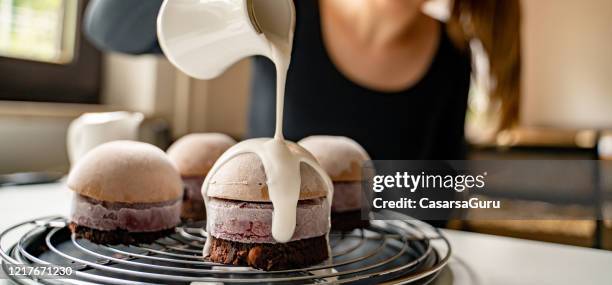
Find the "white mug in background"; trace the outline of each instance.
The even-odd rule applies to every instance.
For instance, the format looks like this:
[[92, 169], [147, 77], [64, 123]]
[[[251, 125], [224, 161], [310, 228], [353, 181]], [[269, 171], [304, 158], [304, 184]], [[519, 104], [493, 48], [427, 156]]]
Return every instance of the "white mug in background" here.
[[218, 76], [230, 66], [239, 60], [254, 55], [261, 55], [270, 57], [270, 44], [265, 35], [275, 35], [283, 38], [293, 31], [296, 17], [293, 0], [165, 0], [160, 10], [157, 22], [158, 30], [158, 39], [166, 57], [177, 67], [189, 76], [200, 79], [210, 79]]
[[599, 157], [601, 160], [612, 161], [612, 132], [604, 132], [601, 136], [597, 145], [598, 147], [598, 151]]
[[101, 144], [112, 141], [119, 140], [138, 140], [139, 127], [145, 116], [140, 113], [120, 112], [108, 112], [106, 113], [87, 113], [74, 120], [70, 125], [68, 129], [67, 140], [67, 148], [70, 162], [72, 166], [84, 155], [90, 150]]

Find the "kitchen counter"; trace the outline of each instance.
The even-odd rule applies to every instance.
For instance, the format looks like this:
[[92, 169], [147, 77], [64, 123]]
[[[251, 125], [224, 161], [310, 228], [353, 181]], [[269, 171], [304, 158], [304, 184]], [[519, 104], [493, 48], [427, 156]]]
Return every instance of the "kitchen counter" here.
[[[444, 234], [450, 239], [454, 253], [448, 267], [434, 284], [439, 285], [477, 285], [536, 284], [540, 285], [551, 284], [559, 285], [570, 284], [612, 284], [612, 252], [555, 244], [472, 233], [449, 230], [443, 230]], [[63, 184], [48, 184], [44, 185], [10, 187], [0, 188], [0, 229], [4, 229], [14, 224], [30, 219], [52, 215], [67, 215], [70, 208], [71, 192], [67, 190]], [[0, 285], [9, 284], [7, 280], [0, 280]], [[9, 244], [3, 244], [4, 249]]]

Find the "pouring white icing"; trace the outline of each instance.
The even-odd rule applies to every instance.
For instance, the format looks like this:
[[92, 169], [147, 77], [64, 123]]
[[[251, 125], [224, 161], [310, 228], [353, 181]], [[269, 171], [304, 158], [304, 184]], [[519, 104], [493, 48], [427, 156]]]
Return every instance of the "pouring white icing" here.
[[[295, 232], [297, 206], [300, 195], [301, 181], [300, 164], [305, 163], [311, 166], [324, 180], [327, 190], [326, 202], [330, 205], [333, 194], [333, 185], [331, 179], [315, 160], [310, 157], [306, 151], [294, 153], [288, 147], [292, 145], [294, 149], [301, 149], [297, 144], [284, 140], [283, 131], [283, 117], [285, 86], [291, 55], [295, 23], [294, 21], [284, 36], [273, 29], [261, 35], [270, 45], [269, 56], [276, 66], [277, 78], [276, 127], [274, 138], [264, 138], [247, 140], [237, 144], [224, 153], [213, 166], [202, 186], [202, 192], [206, 206], [210, 198], [207, 193], [212, 178], [219, 169], [227, 162], [238, 155], [246, 153], [254, 153], [261, 159], [267, 179], [266, 183], [270, 199], [273, 205], [272, 236], [278, 242], [284, 243], [289, 241]], [[208, 256], [211, 244], [210, 231], [207, 224], [208, 237], [204, 249], [204, 256]]]

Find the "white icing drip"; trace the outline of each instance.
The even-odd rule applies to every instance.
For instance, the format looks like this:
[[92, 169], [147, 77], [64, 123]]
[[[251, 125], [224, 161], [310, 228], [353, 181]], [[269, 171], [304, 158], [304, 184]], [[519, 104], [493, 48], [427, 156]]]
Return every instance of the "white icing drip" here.
[[[207, 191], [213, 177], [220, 167], [233, 158], [243, 153], [254, 153], [261, 159], [267, 179], [268, 194], [273, 205], [272, 235], [275, 240], [282, 243], [289, 242], [295, 230], [297, 206], [300, 194], [301, 182], [300, 164], [305, 163], [311, 166], [324, 181], [327, 189], [326, 201], [330, 210], [333, 196], [333, 183], [323, 168], [304, 150], [295, 143], [284, 140], [283, 131], [283, 115], [286, 77], [290, 62], [295, 22], [293, 22], [287, 35], [281, 35], [270, 33], [263, 35], [270, 45], [269, 57], [275, 63], [277, 76], [276, 129], [274, 138], [263, 138], [247, 140], [237, 144], [225, 152], [216, 162], [207, 176], [202, 186], [202, 195], [207, 206], [209, 199]], [[210, 228], [207, 222], [207, 233], [208, 237], [203, 252], [204, 256], [208, 256], [211, 244]], [[291, 151], [290, 146], [301, 151], [295, 153]], [[327, 234], [326, 239], [330, 240]]]

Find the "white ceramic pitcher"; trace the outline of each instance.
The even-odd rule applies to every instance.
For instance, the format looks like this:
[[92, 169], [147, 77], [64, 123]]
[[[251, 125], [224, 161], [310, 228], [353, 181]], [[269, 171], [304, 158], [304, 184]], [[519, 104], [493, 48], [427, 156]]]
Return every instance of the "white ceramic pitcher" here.
[[270, 45], [266, 38], [266, 34], [275, 34], [283, 37], [293, 31], [295, 24], [295, 9], [293, 0], [165, 0], [160, 10], [158, 18], [158, 36], [160, 45], [168, 59], [183, 72], [192, 77], [200, 79], [210, 79], [219, 75], [236, 61], [249, 56], [256, 55], [270, 56]]
[[90, 150], [101, 144], [112, 141], [119, 140], [137, 140], [140, 126], [145, 116], [141, 113], [119, 112], [107, 112], [105, 113], [87, 113], [74, 120], [70, 125], [68, 129], [67, 140], [67, 146], [69, 158], [72, 166], [84, 155]]

